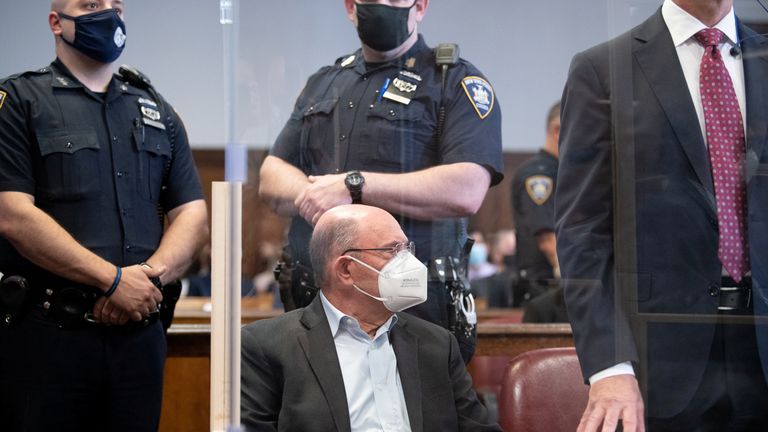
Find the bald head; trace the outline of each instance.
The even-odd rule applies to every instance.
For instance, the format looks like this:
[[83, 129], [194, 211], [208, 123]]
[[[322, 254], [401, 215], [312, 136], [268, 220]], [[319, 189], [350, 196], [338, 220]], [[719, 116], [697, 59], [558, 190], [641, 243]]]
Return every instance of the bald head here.
[[322, 287], [327, 284], [327, 268], [329, 263], [348, 249], [374, 247], [380, 246], [376, 242], [387, 241], [391, 238], [405, 238], [397, 221], [387, 212], [379, 208], [363, 205], [344, 205], [333, 208], [322, 215], [316, 225], [310, 243], [310, 256], [317, 284]]

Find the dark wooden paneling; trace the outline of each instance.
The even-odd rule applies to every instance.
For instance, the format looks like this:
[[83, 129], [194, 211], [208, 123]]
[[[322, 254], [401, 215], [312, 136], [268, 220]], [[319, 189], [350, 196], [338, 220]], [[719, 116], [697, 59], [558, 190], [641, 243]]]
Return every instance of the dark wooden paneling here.
[[[243, 189], [243, 271], [245, 275], [252, 276], [266, 269], [266, 262], [259, 252], [259, 245], [263, 242], [281, 244], [285, 242], [284, 237], [289, 221], [278, 216], [258, 198], [258, 170], [267, 152], [260, 150], [253, 150], [248, 153], [249, 178]], [[511, 180], [516, 168], [534, 153], [504, 153], [505, 177], [500, 184], [490, 189], [480, 210], [470, 221], [470, 228], [482, 232], [487, 235], [502, 229], [508, 229], [513, 227], [511, 203]], [[224, 150], [193, 150], [210, 212], [211, 194], [211, 182], [224, 180]]]

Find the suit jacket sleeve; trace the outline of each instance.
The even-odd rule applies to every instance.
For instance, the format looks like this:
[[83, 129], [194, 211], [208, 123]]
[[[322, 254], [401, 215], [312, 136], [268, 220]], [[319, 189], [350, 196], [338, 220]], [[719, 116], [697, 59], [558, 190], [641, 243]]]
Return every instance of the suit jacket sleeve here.
[[496, 424], [490, 422], [488, 418], [488, 413], [486, 409], [479, 401], [475, 392], [472, 387], [472, 382], [460, 353], [456, 339], [449, 333], [450, 344], [449, 365], [451, 377], [451, 381], [453, 385], [456, 408], [458, 420], [458, 430], [463, 431], [501, 431], [500, 427]]
[[280, 411], [282, 391], [278, 380], [279, 372], [279, 365], [271, 364], [262, 349], [263, 345], [254, 329], [255, 324], [244, 328], [242, 334], [241, 377], [241, 421], [248, 432], [277, 431], [278, 416]]
[[562, 100], [562, 124], [560, 140], [560, 161], [556, 189], [555, 210], [557, 245], [568, 311], [585, 380], [595, 373], [624, 361], [637, 361], [637, 351], [630, 331], [627, 317], [615, 292], [614, 252], [613, 195], [611, 157], [613, 136], [609, 65], [607, 44], [574, 56]]

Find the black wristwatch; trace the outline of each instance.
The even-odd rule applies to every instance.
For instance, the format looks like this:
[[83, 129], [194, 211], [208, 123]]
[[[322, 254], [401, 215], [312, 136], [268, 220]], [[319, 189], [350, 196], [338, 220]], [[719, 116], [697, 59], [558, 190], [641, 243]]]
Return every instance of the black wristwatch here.
[[350, 193], [352, 200], [353, 204], [362, 204], [362, 191], [365, 180], [361, 173], [358, 171], [351, 171], [347, 173], [345, 180], [345, 184]]

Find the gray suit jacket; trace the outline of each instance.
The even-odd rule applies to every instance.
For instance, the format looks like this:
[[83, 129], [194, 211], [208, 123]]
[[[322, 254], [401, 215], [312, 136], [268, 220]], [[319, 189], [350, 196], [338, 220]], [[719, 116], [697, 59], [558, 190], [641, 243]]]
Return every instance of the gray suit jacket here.
[[[242, 421], [247, 431], [350, 431], [349, 413], [342, 375], [334, 343], [320, 299], [316, 297], [308, 307], [292, 311], [274, 319], [258, 321], [244, 327], [242, 332], [241, 393], [241, 407]], [[397, 362], [412, 431], [500, 431], [498, 425], [489, 422], [486, 409], [478, 400], [472, 388], [472, 383], [461, 358], [455, 338], [443, 328], [402, 312], [390, 335]]]
[[[654, 322], [637, 333], [631, 327], [636, 312], [656, 314], [716, 314], [722, 269], [718, 257], [718, 223], [711, 169], [699, 122], [670, 34], [659, 11], [643, 23], [615, 39], [574, 56], [563, 96], [559, 170], [555, 201], [558, 248], [568, 310], [584, 377], [624, 361], [640, 362], [648, 368], [648, 412], [661, 417], [675, 414], [688, 403], [698, 386], [707, 363], [714, 332], [714, 324], [687, 325]], [[748, 229], [756, 314], [768, 315], [768, 169], [767, 133], [768, 129], [768, 39], [739, 24], [742, 43], [747, 113], [746, 135], [748, 204]], [[627, 177], [627, 162], [634, 164], [633, 196], [616, 205], [615, 179]], [[619, 161], [621, 168], [614, 174], [611, 163], [614, 141], [635, 157]], [[763, 326], [757, 328], [764, 369], [768, 370], [768, 339]], [[615, 224], [617, 209], [631, 215], [631, 223]], [[621, 253], [615, 252], [616, 239], [636, 244]], [[628, 249], [632, 265], [621, 267], [618, 258], [626, 259]], [[647, 339], [644, 351], [636, 348]]]

